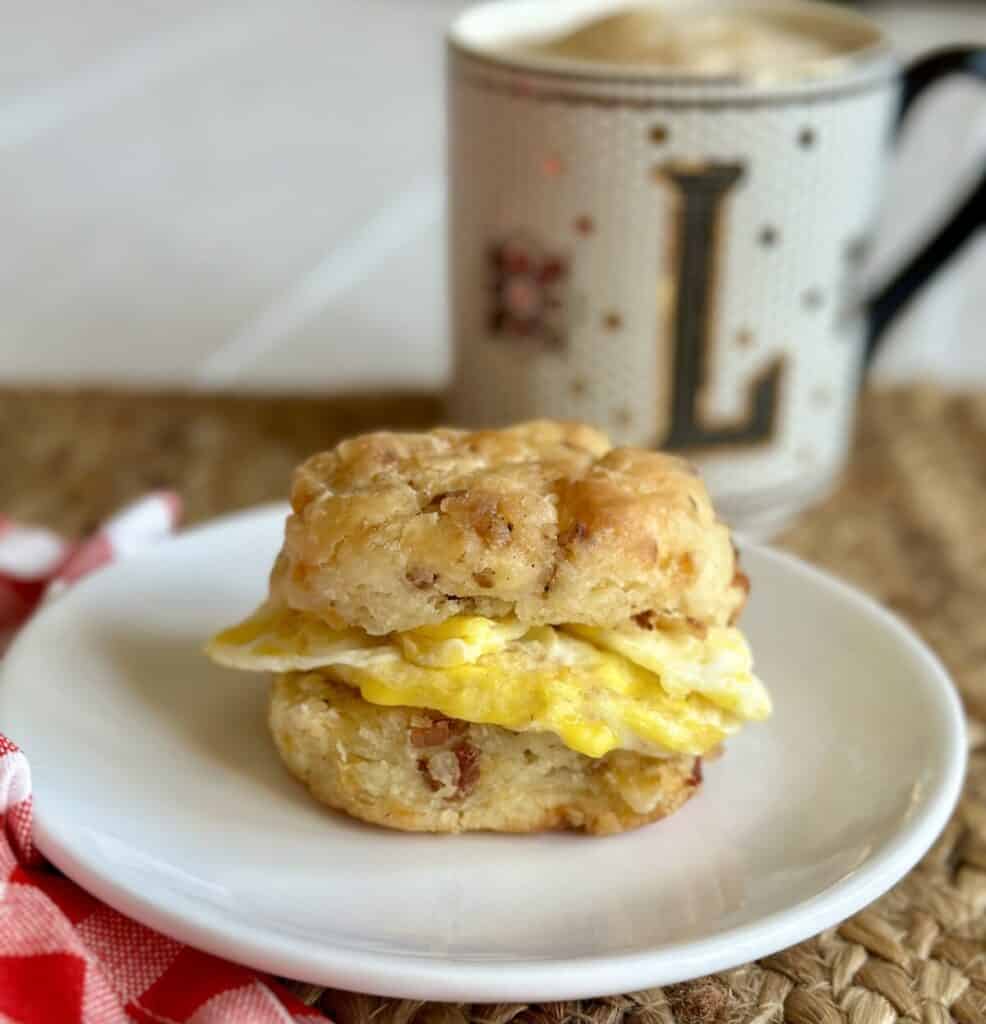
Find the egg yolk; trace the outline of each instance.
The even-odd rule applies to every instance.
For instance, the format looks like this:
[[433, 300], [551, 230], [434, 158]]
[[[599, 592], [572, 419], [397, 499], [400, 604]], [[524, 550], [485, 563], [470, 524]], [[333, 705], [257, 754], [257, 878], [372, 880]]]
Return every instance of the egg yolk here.
[[633, 625], [617, 630], [574, 625], [527, 627], [515, 621], [463, 616], [385, 637], [371, 637], [355, 629], [335, 630], [313, 617], [290, 609], [264, 607], [244, 622], [215, 636], [207, 650], [216, 661], [235, 667], [276, 672], [319, 670], [358, 689], [365, 700], [376, 705], [430, 708], [452, 718], [519, 731], [551, 731], [573, 750], [597, 758], [615, 749], [631, 749], [656, 755], [707, 753], [748, 719], [759, 720], [770, 714], [770, 698], [753, 672], [750, 651], [738, 629], [709, 627], [703, 635], [685, 630], [644, 630]]

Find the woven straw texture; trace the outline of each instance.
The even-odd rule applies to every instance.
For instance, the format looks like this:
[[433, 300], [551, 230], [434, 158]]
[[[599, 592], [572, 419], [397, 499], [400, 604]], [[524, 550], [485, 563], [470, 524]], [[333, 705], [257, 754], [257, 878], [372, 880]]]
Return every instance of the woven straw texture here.
[[[789, 950], [730, 972], [685, 984], [596, 1000], [535, 1006], [457, 1006], [374, 999], [297, 984], [298, 993], [324, 1007], [341, 1024], [625, 1024], [732, 1024], [788, 1020], [800, 1024], [894, 1024], [900, 1022], [979, 1024], [986, 1015], [986, 395], [947, 397], [934, 389], [868, 394], [863, 403], [853, 462], [840, 489], [780, 539], [781, 545], [851, 580], [905, 617], [944, 659], [962, 691], [970, 721], [970, 772], [961, 804], [942, 836], [920, 865], [885, 897], [841, 925]], [[302, 455], [356, 432], [379, 426], [428, 426], [441, 416], [434, 399], [389, 396], [313, 401], [9, 392], [0, 397], [0, 507], [6, 514], [81, 533], [125, 500], [152, 486], [172, 486], [183, 494], [191, 521], [285, 494], [291, 468]]]

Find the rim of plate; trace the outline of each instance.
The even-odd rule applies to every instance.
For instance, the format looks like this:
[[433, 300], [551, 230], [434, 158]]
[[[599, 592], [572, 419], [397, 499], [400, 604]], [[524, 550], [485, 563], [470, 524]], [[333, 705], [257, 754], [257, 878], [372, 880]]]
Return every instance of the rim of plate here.
[[[33, 808], [36, 845], [55, 866], [114, 909], [192, 946], [273, 974], [381, 996], [463, 1002], [540, 1001], [587, 998], [684, 981], [755, 960], [806, 939], [843, 920], [882, 895], [916, 864], [946, 825], [960, 794], [966, 767], [966, 725], [960, 698], [942, 662], [908, 625], [865, 593], [792, 555], [739, 537], [745, 548], [841, 598], [867, 615], [877, 628], [887, 629], [919, 665], [930, 689], [936, 690], [946, 738], [944, 777], [938, 787], [924, 797], [919, 811], [881, 848], [841, 881], [784, 909], [706, 937], [642, 951], [570, 958], [521, 959], [442, 958], [424, 954], [375, 952], [261, 931], [182, 895], [167, 902], [116, 885], [109, 867], [93, 863], [81, 839], [62, 834], [56, 821], [47, 819], [43, 800]], [[187, 538], [279, 512], [286, 506], [269, 504], [209, 521], [93, 577], [126, 569]], [[84, 581], [56, 605], [37, 616], [38, 623], [65, 603], [83, 599], [91, 581]]]

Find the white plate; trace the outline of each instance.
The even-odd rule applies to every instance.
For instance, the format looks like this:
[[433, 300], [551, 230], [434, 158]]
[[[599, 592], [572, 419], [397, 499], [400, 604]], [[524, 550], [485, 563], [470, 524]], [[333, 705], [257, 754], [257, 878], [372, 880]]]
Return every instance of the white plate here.
[[755, 586], [745, 621], [761, 673], [773, 692], [777, 711], [768, 725], [748, 727], [707, 770], [703, 792], [671, 819], [629, 834], [600, 840], [576, 835], [431, 837], [376, 830], [322, 808], [283, 769], [265, 730], [265, 679], [216, 668], [199, 653], [206, 636], [251, 609], [261, 596], [280, 537], [285, 509], [261, 509], [207, 526], [94, 576], [43, 612], [22, 635], [6, 659], [0, 691], [0, 726], [25, 749], [34, 772], [37, 841], [55, 865], [113, 906], [173, 936], [218, 954], [295, 978], [374, 993], [429, 999], [528, 1001], [595, 996], [677, 981], [748, 961], [801, 940], [844, 918], [884, 892], [916, 862], [945, 824], [959, 793], [965, 762], [963, 719], [955, 692], [940, 664], [903, 625], [862, 595], [785, 555], [747, 545], [743, 559]]

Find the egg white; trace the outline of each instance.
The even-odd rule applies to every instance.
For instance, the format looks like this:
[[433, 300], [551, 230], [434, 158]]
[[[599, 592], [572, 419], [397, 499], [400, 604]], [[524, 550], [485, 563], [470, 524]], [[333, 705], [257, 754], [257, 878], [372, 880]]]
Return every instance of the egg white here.
[[220, 664], [259, 672], [324, 671], [359, 689], [365, 700], [381, 705], [425, 707], [467, 721], [504, 726], [515, 731], [551, 731], [578, 752], [597, 758], [613, 749], [628, 749], [656, 756], [706, 753], [748, 720], [761, 720], [771, 713], [769, 696], [752, 671], [752, 658], [742, 634], [734, 628], [710, 628], [701, 634], [687, 630], [645, 630], [632, 625], [617, 631], [578, 626], [528, 628], [512, 620], [496, 620], [475, 616], [457, 616], [442, 623], [384, 637], [372, 637], [357, 629], [335, 630], [314, 617], [281, 607], [264, 606], [243, 622], [215, 636], [206, 650]]

